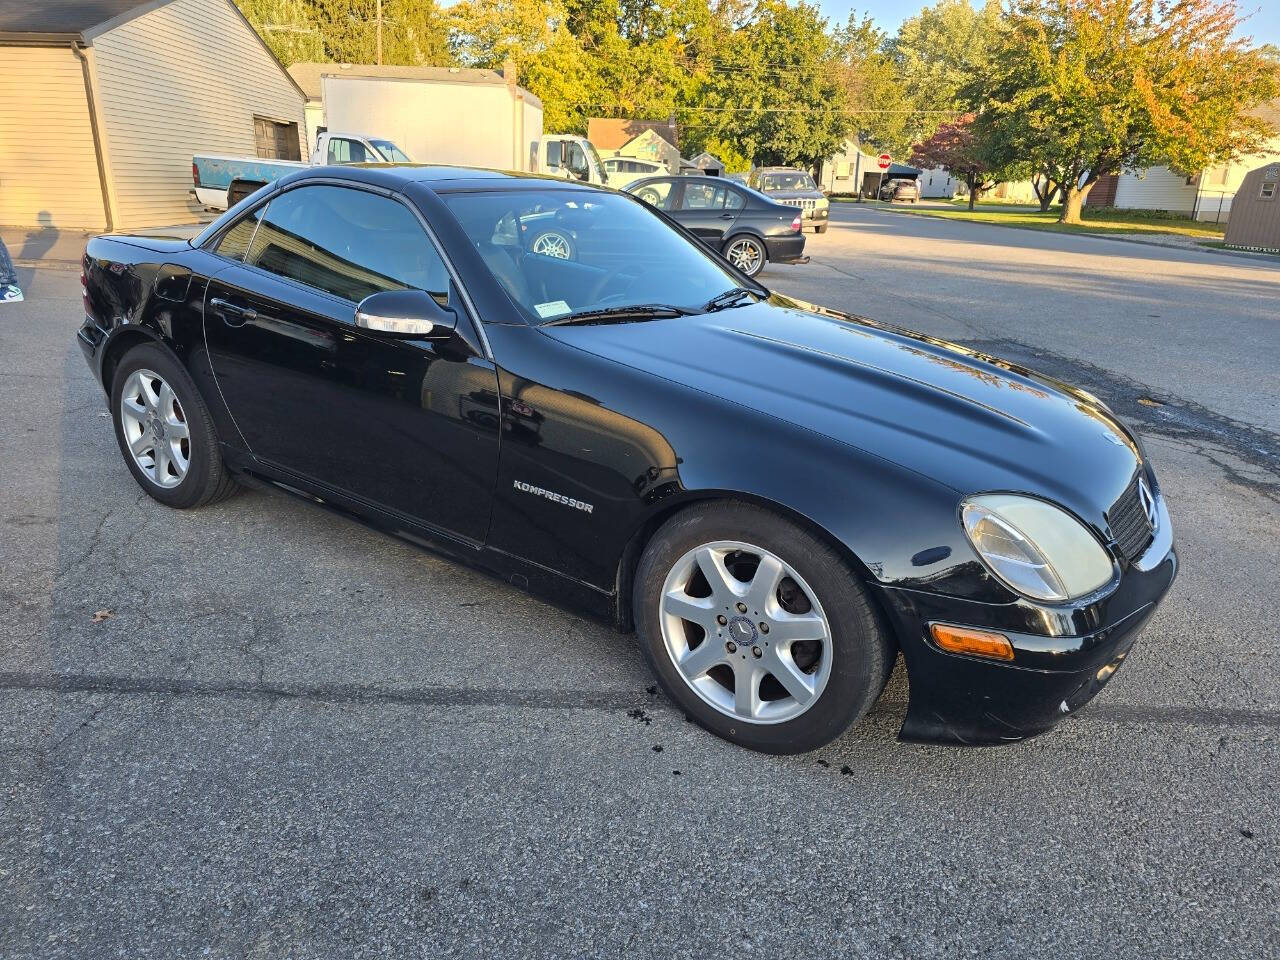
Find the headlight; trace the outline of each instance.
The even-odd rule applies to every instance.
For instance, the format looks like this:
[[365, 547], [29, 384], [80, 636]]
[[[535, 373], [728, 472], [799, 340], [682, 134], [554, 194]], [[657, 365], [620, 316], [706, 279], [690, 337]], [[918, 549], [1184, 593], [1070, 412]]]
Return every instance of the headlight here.
[[997, 578], [1017, 593], [1042, 601], [1061, 602], [1085, 595], [1099, 588], [1112, 578], [1113, 562], [1098, 540], [1077, 520], [1061, 509], [1041, 500], [1016, 495], [994, 494], [968, 498], [962, 506], [962, 519], [966, 534], [979, 555]]

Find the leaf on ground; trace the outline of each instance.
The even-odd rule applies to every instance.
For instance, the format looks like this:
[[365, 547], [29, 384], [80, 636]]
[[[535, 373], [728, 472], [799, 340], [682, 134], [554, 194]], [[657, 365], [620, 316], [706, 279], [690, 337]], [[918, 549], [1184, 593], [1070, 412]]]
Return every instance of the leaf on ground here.
[[94, 624], [98, 624], [114, 617], [116, 613], [110, 609], [101, 609], [94, 612], [91, 622]]

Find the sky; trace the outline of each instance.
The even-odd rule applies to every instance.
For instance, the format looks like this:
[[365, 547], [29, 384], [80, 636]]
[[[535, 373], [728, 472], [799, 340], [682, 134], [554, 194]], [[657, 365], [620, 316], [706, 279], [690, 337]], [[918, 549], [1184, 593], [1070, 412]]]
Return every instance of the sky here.
[[[842, 23], [846, 20], [851, 9], [870, 14], [880, 27], [890, 33], [895, 33], [902, 20], [913, 15], [924, 6], [931, 5], [923, 0], [903, 2], [899, 0], [861, 0], [857, 3], [846, 0], [819, 0], [822, 12], [833, 24]], [[1280, 45], [1280, 0], [1240, 0], [1241, 12], [1253, 14], [1245, 25], [1244, 34], [1253, 36], [1255, 43], [1271, 43]]]

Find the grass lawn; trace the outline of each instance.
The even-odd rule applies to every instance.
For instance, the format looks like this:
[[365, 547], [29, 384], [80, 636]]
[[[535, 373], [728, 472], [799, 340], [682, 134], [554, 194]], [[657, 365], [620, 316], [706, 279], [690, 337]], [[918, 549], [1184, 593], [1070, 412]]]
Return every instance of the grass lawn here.
[[1105, 234], [1111, 232], [1128, 233], [1176, 234], [1194, 238], [1219, 239], [1224, 235], [1225, 225], [1200, 221], [1160, 211], [1120, 210], [1110, 208], [1086, 208], [1083, 212], [1083, 223], [1079, 225], [1057, 224], [1058, 210], [1042, 213], [1035, 206], [1014, 206], [998, 203], [979, 203], [971, 213], [964, 201], [954, 201], [944, 206], [920, 206], [895, 204], [892, 210], [921, 215], [1072, 233]]

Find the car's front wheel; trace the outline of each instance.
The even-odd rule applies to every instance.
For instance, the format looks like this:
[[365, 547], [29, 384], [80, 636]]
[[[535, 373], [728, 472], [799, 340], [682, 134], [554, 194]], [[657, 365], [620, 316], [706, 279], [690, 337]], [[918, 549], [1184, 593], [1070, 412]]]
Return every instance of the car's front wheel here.
[[735, 267], [750, 277], [755, 277], [763, 270], [767, 257], [764, 247], [761, 241], [751, 236], [739, 236], [731, 239], [727, 244], [724, 251], [725, 258]]
[[721, 502], [694, 506], [679, 513], [655, 534], [645, 549], [636, 576], [633, 598], [637, 631], [654, 670], [667, 693], [692, 718], [715, 734], [746, 747], [773, 753], [795, 753], [814, 749], [832, 740], [866, 713], [886, 683], [894, 658], [894, 647], [868, 594], [844, 559], [826, 542], [777, 515], [746, 503]]
[[190, 376], [172, 356], [158, 344], [142, 344], [128, 351], [115, 368], [110, 401], [118, 444], [127, 465], [141, 487], [156, 500], [173, 508], [198, 507], [223, 498], [235, 490], [237, 485], [224, 468], [212, 419]]

